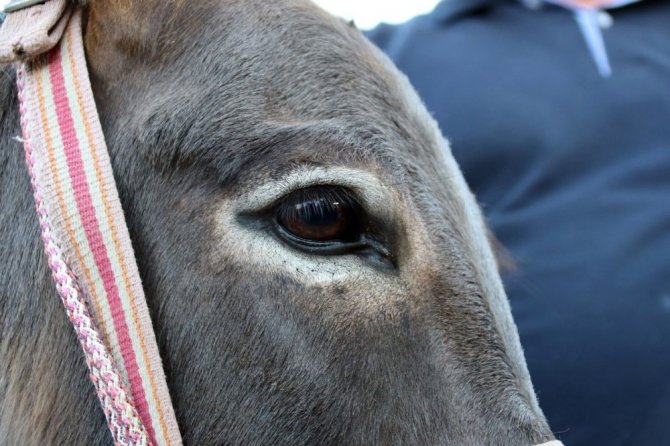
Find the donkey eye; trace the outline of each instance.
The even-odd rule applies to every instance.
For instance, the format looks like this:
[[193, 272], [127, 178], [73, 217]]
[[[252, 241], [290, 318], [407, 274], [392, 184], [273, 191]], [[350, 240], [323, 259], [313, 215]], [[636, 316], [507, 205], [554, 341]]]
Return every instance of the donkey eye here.
[[350, 193], [342, 188], [324, 187], [311, 187], [296, 191], [284, 198], [277, 208], [276, 215], [276, 222], [280, 229], [280, 235], [291, 238], [291, 242], [298, 243], [302, 242], [312, 247], [323, 245], [347, 243], [356, 242], [360, 237], [360, 206]]
[[366, 212], [355, 194], [347, 188], [335, 186], [313, 186], [297, 190], [284, 196], [270, 209], [274, 214], [272, 221], [275, 234], [285, 243], [294, 248], [316, 255], [328, 255], [355, 254], [369, 261], [372, 265], [385, 270], [395, 269], [395, 261], [388, 240], [388, 226]]

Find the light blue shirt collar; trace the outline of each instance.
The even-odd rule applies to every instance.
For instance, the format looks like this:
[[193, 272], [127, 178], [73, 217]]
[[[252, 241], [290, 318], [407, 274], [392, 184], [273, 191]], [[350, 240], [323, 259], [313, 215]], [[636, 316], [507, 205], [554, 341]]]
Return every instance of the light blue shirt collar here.
[[617, 8], [641, 1], [642, 0], [613, 0], [603, 7], [597, 8], [582, 7], [573, 4], [565, 0], [543, 0], [547, 3], [553, 4], [570, 10], [572, 11], [598, 70], [599, 74], [603, 77], [611, 77], [612, 71], [603, 36], [602, 29], [612, 26], [612, 19], [610, 15], [603, 10]]

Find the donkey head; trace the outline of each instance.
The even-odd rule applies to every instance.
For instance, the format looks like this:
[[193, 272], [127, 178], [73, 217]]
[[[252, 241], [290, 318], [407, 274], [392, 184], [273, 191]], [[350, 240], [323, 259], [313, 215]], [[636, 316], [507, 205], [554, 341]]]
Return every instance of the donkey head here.
[[305, 0], [235, 0], [171, 1], [91, 0], [86, 4], [85, 42], [93, 86], [182, 434], [187, 444], [499, 444], [530, 445], [553, 438], [537, 404], [480, 212], [435, 124], [405, 78], [353, 26], [331, 17]]

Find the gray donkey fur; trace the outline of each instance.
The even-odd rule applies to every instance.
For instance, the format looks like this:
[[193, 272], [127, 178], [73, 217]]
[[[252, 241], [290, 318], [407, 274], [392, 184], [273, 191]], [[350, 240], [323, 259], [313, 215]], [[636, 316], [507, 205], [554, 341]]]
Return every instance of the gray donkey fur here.
[[[482, 218], [441, 135], [403, 76], [355, 28], [300, 0], [227, 0], [177, 1], [90, 0], [85, 6], [85, 42], [92, 83], [181, 431], [186, 445], [530, 445], [554, 438], [535, 399], [515, 328], [486, 237]], [[40, 240], [21, 144], [12, 138], [20, 134], [14, 70], [10, 66], [0, 72], [0, 407], [0, 445], [103, 445], [112, 444], [77, 342], [52, 284]], [[352, 190], [379, 224], [375, 230], [394, 258], [392, 268], [382, 268], [371, 258], [353, 254], [326, 256], [304, 253], [284, 244], [272, 230], [262, 203], [308, 184], [342, 185]]]

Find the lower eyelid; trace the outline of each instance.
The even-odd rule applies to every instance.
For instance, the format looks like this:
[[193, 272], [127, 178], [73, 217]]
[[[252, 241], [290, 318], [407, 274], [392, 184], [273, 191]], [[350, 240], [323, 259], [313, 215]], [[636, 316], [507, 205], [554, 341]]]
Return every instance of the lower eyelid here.
[[350, 250], [356, 249], [362, 246], [362, 237], [348, 242], [335, 240], [325, 241], [317, 241], [302, 238], [292, 233], [280, 224], [275, 221], [274, 231], [279, 240], [294, 248], [314, 253], [318, 252], [325, 253], [329, 251], [340, 254]]

